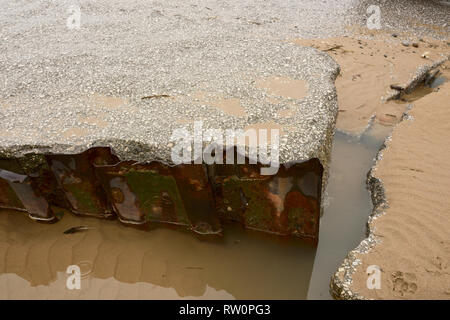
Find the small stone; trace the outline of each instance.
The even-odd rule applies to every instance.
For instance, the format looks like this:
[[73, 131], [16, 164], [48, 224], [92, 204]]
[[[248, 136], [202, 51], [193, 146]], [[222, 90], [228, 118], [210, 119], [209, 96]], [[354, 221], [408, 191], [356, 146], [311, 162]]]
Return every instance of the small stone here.
[[413, 45], [412, 46], [416, 48], [420, 47], [419, 46], [419, 44], [415, 42], [411, 44]]
[[400, 43], [402, 43], [402, 45], [408, 47], [410, 44], [408, 41], [404, 40]]
[[397, 37], [399, 36], [395, 33], [394, 33], [392, 34], [391, 35], [391, 36], [396, 38]]
[[421, 56], [421, 57], [426, 59], [430, 57], [429, 56], [430, 52], [426, 51], [428, 52], [424, 52]]

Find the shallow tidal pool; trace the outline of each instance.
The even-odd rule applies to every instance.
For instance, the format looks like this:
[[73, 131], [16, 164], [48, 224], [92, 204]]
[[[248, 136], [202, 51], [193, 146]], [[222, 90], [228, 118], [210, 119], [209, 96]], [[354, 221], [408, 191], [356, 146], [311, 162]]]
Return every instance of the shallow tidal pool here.
[[[319, 246], [315, 248], [296, 239], [287, 239], [246, 230], [237, 225], [226, 225], [223, 239], [213, 240], [202, 240], [188, 232], [161, 227], [150, 230], [142, 230], [125, 226], [116, 221], [76, 217], [66, 212], [62, 220], [54, 224], [45, 224], [32, 221], [22, 212], [0, 210], [0, 299], [172, 299], [183, 298], [196, 299], [331, 299], [328, 289], [331, 276], [349, 251], [358, 245], [365, 235], [365, 225], [372, 206], [365, 185], [366, 175], [384, 138], [377, 138], [374, 129], [358, 140], [339, 133], [335, 135], [325, 209], [321, 219]], [[69, 290], [65, 284], [69, 276], [66, 272], [68, 266], [77, 264], [81, 270], [81, 289]], [[89, 226], [87, 231], [64, 235], [64, 231], [75, 226]]]

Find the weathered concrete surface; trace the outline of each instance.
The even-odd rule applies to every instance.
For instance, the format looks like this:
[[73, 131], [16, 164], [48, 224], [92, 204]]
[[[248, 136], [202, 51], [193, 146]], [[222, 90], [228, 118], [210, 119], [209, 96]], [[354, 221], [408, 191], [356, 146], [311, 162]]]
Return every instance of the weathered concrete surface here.
[[[188, 225], [195, 231], [204, 234], [220, 234], [220, 224], [214, 212], [215, 200], [225, 193], [229, 196], [220, 208], [227, 217], [229, 212], [242, 211], [242, 204], [253, 208], [246, 211], [243, 224], [250, 228], [284, 234], [300, 234], [317, 238], [320, 207], [320, 189], [324, 188], [327, 177], [329, 157], [337, 112], [334, 80], [340, 70], [337, 63], [326, 54], [315, 49], [299, 46], [265, 34], [262, 28], [253, 34], [246, 22], [245, 27], [214, 18], [191, 7], [184, 15], [179, 8], [166, 5], [160, 10], [143, 1], [81, 4], [79, 26], [76, 8], [60, 18], [56, 15], [67, 8], [57, 3], [39, 2], [19, 8], [14, 5], [5, 5], [6, 16], [2, 30], [4, 53], [1, 59], [1, 70], [6, 79], [0, 95], [0, 159], [14, 159], [21, 169], [16, 171], [7, 167], [0, 168], [19, 174], [18, 179], [2, 176], [15, 188], [26, 188], [29, 196], [34, 189], [35, 195], [20, 200], [34, 219], [51, 220], [56, 215], [50, 207], [59, 196], [42, 189], [42, 172], [54, 172], [53, 184], [57, 184], [64, 194], [61, 206], [79, 214], [108, 218], [116, 211], [120, 220], [130, 223], [145, 223], [147, 215], [158, 221]], [[172, 167], [172, 135], [176, 129], [186, 129], [193, 135], [195, 121], [202, 121], [202, 129], [280, 129], [279, 163], [290, 165], [280, 170], [281, 177], [272, 181], [249, 172], [239, 174], [238, 184], [253, 184], [245, 193], [226, 175], [212, 187], [208, 185], [205, 167], [192, 167], [182, 172], [177, 169], [150, 165], [152, 160]], [[299, 196], [294, 197], [297, 183], [288, 173], [292, 164], [305, 162], [317, 158], [324, 170], [315, 166], [319, 179], [311, 184], [317, 204]], [[167, 188], [154, 194], [148, 192], [150, 185], [139, 184], [151, 175]], [[270, 207], [255, 199], [261, 193], [275, 195]], [[292, 220], [290, 205], [300, 221]], [[120, 171], [109, 167], [121, 161]], [[125, 161], [141, 162], [149, 165], [140, 166]], [[299, 228], [299, 224], [309, 224], [313, 220], [308, 228]], [[303, 208], [315, 216], [302, 213]]]
[[[430, 27], [417, 21], [430, 21], [430, 26], [443, 25], [447, 22], [449, 8], [434, 1], [330, 1], [318, 3], [314, 1], [270, 1], [263, 4], [256, 1], [237, 1], [226, 4], [212, 0], [199, 4], [195, 1], [180, 2], [176, 1], [154, 2], [131, 1], [61, 2], [35, 1], [1, 2], [0, 61], [2, 86], [0, 101], [1, 105], [20, 104], [36, 123], [43, 124], [36, 132], [31, 128], [25, 133], [30, 136], [38, 135], [52, 143], [60, 143], [54, 133], [90, 137], [95, 126], [99, 126], [102, 133], [96, 139], [119, 136], [125, 140], [141, 140], [144, 136], [133, 137], [128, 133], [139, 126], [147, 127], [146, 116], [150, 111], [157, 120], [158, 114], [151, 109], [175, 104], [161, 100], [140, 103], [140, 97], [156, 94], [169, 94], [173, 100], [200, 90], [213, 89], [211, 93], [228, 96], [247, 96], [261, 100], [260, 93], [250, 90], [239, 95], [232, 91], [239, 87], [248, 87], [253, 77], [272, 75], [275, 69], [279, 73], [286, 73], [277, 64], [290, 68], [293, 63], [283, 61], [284, 57], [298, 60], [300, 53], [277, 41], [302, 37], [328, 37], [333, 34], [346, 34], [345, 23], [365, 25], [369, 5], [380, 5], [383, 30], [414, 31], [416, 35], [430, 33]], [[259, 108], [254, 107], [248, 115], [253, 123], [266, 120], [260, 114], [263, 109], [267, 119], [273, 114], [273, 108], [266, 112], [266, 105], [258, 100]], [[67, 19], [74, 13], [67, 10], [80, 4], [80, 29], [67, 29]], [[132, 116], [111, 112], [111, 106], [124, 106], [128, 113], [136, 113], [136, 122]], [[10, 132], [22, 123], [11, 123], [11, 117], [2, 122]], [[310, 57], [302, 69], [316, 64]], [[25, 136], [22, 141], [33, 143], [38, 139]], [[31, 99], [36, 111], [31, 113], [27, 105]], [[61, 120], [52, 124], [48, 119], [50, 115]], [[316, 67], [323, 71], [324, 63], [317, 61]], [[120, 125], [120, 136], [111, 128]], [[400, 14], [414, 19], [399, 19]], [[86, 104], [94, 104], [89, 110], [84, 109]], [[172, 108], [166, 113], [177, 113], [177, 109]], [[148, 145], [161, 138], [156, 136]], [[436, 36], [442, 35], [442, 30], [437, 30]], [[289, 70], [295, 77], [298, 71]], [[159, 125], [166, 128], [167, 121]], [[279, 46], [273, 47], [272, 40]], [[303, 72], [313, 74], [314, 70]], [[240, 77], [239, 72], [248, 76]]]
[[[2, 144], [10, 151], [21, 153], [17, 145], [40, 147], [38, 143], [43, 141], [54, 150], [76, 152], [84, 145], [111, 145], [114, 138], [115, 150], [121, 158], [132, 153], [132, 157], [168, 159], [168, 148], [163, 147], [169, 133], [177, 120], [202, 119], [215, 127], [243, 127], [246, 121], [216, 112], [197, 99], [195, 93], [203, 91], [217, 99], [238, 98], [245, 109], [247, 123], [263, 123], [274, 118], [277, 110], [286, 106], [274, 106], [266, 101], [268, 95], [252, 86], [253, 81], [276, 74], [307, 80], [311, 88], [302, 108], [299, 101], [296, 108], [306, 123], [313, 117], [320, 120], [317, 124], [301, 124], [296, 133], [290, 133], [287, 138], [303, 146], [294, 150], [282, 150], [282, 161], [311, 157], [322, 145], [323, 138], [308, 128], [321, 127], [331, 122], [329, 117], [317, 112], [329, 107], [318, 108], [310, 115], [306, 105], [320, 105], [334, 94], [330, 84], [337, 67], [323, 55], [317, 55], [309, 49], [296, 48], [278, 41], [290, 38], [326, 36], [345, 33], [345, 23], [365, 23], [369, 3], [348, 1], [327, 1], [326, 5], [312, 1], [301, 2], [295, 1], [262, 3], [251, 1], [237, 1], [231, 5], [211, 0], [201, 5], [195, 2], [169, 2], [115, 1], [79, 2], [80, 14], [80, 29], [68, 29], [67, 22], [74, 13], [66, 11], [78, 3], [37, 1], [32, 3], [4, 1], [0, 15], [1, 31], [0, 69], [3, 79], [0, 101], [2, 108]], [[446, 8], [431, 1], [379, 1], [383, 16], [383, 28], [397, 28], [403, 31], [409, 30], [408, 22], [397, 18], [396, 11], [441, 25], [446, 21]], [[168, 98], [141, 101], [142, 97], [154, 95], [169, 95]], [[299, 124], [297, 119], [280, 119], [282, 125]], [[134, 149], [129, 146], [131, 141], [136, 142], [146, 140], [145, 145]], [[415, 26], [424, 32], [425, 26]], [[149, 123], [149, 114], [153, 123]]]
[[450, 13], [450, 6], [442, 1], [436, 0], [399, 0], [395, 1], [387, 0], [360, 0], [358, 1], [353, 1], [348, 12], [348, 20], [351, 24], [365, 26], [367, 21], [373, 12], [368, 11], [369, 6], [378, 6], [380, 9], [380, 20], [382, 30], [387, 30], [394, 33], [400, 37], [406, 35], [412, 35], [426, 37], [432, 37], [436, 39], [447, 39], [450, 28], [448, 21], [448, 17]]
[[[449, 231], [450, 219], [449, 168], [448, 159], [450, 155], [448, 146], [450, 109], [449, 104], [450, 85], [447, 81], [438, 90], [418, 100], [404, 116], [403, 121], [398, 124], [378, 155], [376, 163], [368, 175], [367, 183], [372, 196], [374, 209], [368, 223], [368, 237], [355, 249], [349, 254], [333, 277], [331, 283], [331, 294], [338, 299], [450, 299], [450, 242]], [[374, 269], [367, 271], [368, 266], [378, 266], [380, 270], [380, 287], [376, 289], [368, 289], [367, 282], [369, 275]], [[449, 74], [447, 62], [443, 75], [448, 78]]]
[[[280, 151], [281, 161], [303, 160], [316, 156], [325, 160], [334, 124], [336, 109], [333, 81], [338, 71], [338, 65], [326, 55], [309, 48], [303, 48], [287, 43], [250, 36], [232, 25], [216, 35], [198, 30], [209, 27], [214, 23], [207, 19], [192, 21], [186, 17], [176, 15], [171, 18], [138, 2], [112, 4], [106, 8], [98, 4], [82, 7], [81, 25], [79, 30], [66, 28], [66, 20], [55, 16], [62, 8], [55, 3], [36, 2], [33, 9], [10, 7], [5, 8], [8, 21], [7, 28], [2, 28], [2, 50], [1, 71], [5, 79], [0, 97], [1, 105], [1, 155], [20, 155], [29, 151], [49, 153], [76, 153], [93, 146], [111, 146], [121, 160], [159, 160], [170, 163], [169, 139], [173, 130], [184, 126], [192, 128], [191, 120], [204, 120], [204, 128], [243, 128], [250, 124], [262, 124], [273, 121], [282, 126], [290, 127]], [[275, 76], [306, 80], [309, 89], [307, 97], [298, 101], [284, 97], [281, 104], [270, 103], [268, 99], [275, 96], [255, 86], [255, 82]], [[200, 92], [217, 99], [238, 99], [245, 112], [244, 116], [238, 117], [220, 111], [197, 98]], [[277, 111], [289, 108], [294, 110], [293, 117], [276, 117]], [[166, 35], [162, 32], [176, 23], [179, 32]], [[34, 18], [24, 21], [23, 15], [32, 14]], [[160, 98], [144, 99], [153, 95], [168, 95]]]

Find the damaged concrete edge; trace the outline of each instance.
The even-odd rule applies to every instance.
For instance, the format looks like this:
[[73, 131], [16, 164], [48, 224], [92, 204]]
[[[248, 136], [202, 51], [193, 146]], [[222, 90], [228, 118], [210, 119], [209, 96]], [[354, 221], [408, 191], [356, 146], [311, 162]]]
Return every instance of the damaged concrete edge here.
[[417, 68], [412, 78], [405, 84], [400, 86], [400, 90], [394, 89], [388, 93], [388, 95], [384, 100], [387, 101], [398, 99], [402, 93], [411, 93], [419, 85], [425, 81], [429, 75], [430, 71], [438, 67], [450, 59], [450, 55], [436, 61], [431, 64], [427, 65], [422, 65]]
[[351, 287], [353, 281], [352, 277], [356, 270], [356, 266], [360, 265], [361, 261], [357, 256], [362, 254], [366, 254], [377, 244], [382, 241], [374, 234], [375, 228], [373, 224], [376, 219], [385, 214], [386, 209], [390, 207], [386, 197], [385, 190], [382, 180], [376, 176], [376, 171], [378, 164], [383, 158], [383, 154], [392, 139], [392, 135], [396, 128], [401, 122], [413, 120], [413, 118], [409, 113], [413, 106], [411, 103], [402, 115], [400, 122], [395, 125], [390, 135], [387, 137], [376, 155], [374, 164], [368, 173], [366, 182], [371, 198], [373, 206], [373, 210], [369, 216], [367, 224], [366, 238], [354, 249], [346, 257], [336, 272], [331, 278], [330, 287], [330, 293], [333, 298], [340, 300], [366, 300], [369, 299], [352, 290]]
[[[21, 158], [21, 164], [27, 172], [31, 172], [42, 163], [45, 155], [79, 154], [92, 148], [101, 147], [110, 148], [112, 154], [116, 156], [121, 161], [133, 161], [137, 163], [144, 163], [157, 162], [170, 167], [177, 165], [171, 161], [171, 150], [170, 143], [158, 143], [153, 140], [149, 141], [138, 141], [132, 138], [126, 139], [117, 137], [107, 138], [100, 135], [95, 135], [87, 142], [75, 144], [54, 142], [50, 143], [27, 143], [23, 144], [15, 142], [0, 145], [0, 158]], [[336, 126], [336, 119], [338, 111], [335, 80], [340, 72], [340, 67], [330, 55], [313, 48], [307, 47], [316, 53], [321, 60], [320, 66], [325, 66], [324, 73], [320, 78], [309, 76], [305, 78], [314, 90], [310, 89], [312, 93], [317, 91], [320, 98], [319, 102], [311, 101], [312, 110], [318, 109], [319, 113], [314, 111], [309, 125], [320, 128], [320, 137], [316, 136], [303, 152], [295, 152], [283, 142], [278, 150], [280, 157], [279, 165], [289, 166], [293, 163], [300, 163], [314, 158], [318, 158], [324, 170], [322, 178], [322, 195], [326, 194], [326, 188], [328, 179], [329, 163], [331, 156], [331, 148]], [[320, 112], [327, 114], [328, 121], [319, 122], [313, 118], [319, 116]], [[249, 157], [250, 153], [248, 146], [244, 146], [244, 156]], [[271, 159], [271, 148], [267, 148], [267, 157]], [[236, 127], [232, 126], [228, 129], [244, 129], [240, 125]], [[202, 148], [205, 149], [209, 142], [203, 142]], [[321, 216], [323, 212], [323, 204], [321, 200]], [[222, 145], [224, 151], [228, 146]], [[305, 132], [313, 132], [305, 128]], [[255, 152], [259, 154], [259, 146]], [[291, 137], [296, 139], [298, 134]]]

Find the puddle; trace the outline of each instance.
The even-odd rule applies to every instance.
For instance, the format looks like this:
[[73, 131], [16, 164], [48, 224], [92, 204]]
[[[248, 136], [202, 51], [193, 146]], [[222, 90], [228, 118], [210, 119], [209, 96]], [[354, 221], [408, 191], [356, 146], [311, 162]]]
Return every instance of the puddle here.
[[416, 88], [410, 93], [406, 94], [402, 94], [400, 98], [397, 100], [393, 100], [397, 103], [401, 104], [406, 103], [413, 102], [433, 92], [434, 90], [433, 88], [428, 86], [422, 85], [421, 85]]
[[[142, 230], [125, 226], [115, 221], [76, 217], [66, 212], [63, 219], [55, 224], [42, 224], [31, 221], [23, 212], [0, 210], [0, 298], [30, 298], [34, 299], [53, 298], [140, 298], [144, 299], [185, 298], [220, 299], [225, 298], [248, 299], [331, 299], [328, 290], [330, 278], [347, 253], [357, 245], [364, 236], [367, 218], [371, 210], [369, 195], [365, 187], [365, 178], [382, 140], [368, 134], [357, 141], [337, 132], [334, 143], [328, 194], [329, 203], [321, 220], [320, 241], [317, 249], [296, 239], [289, 239], [246, 230], [235, 224], [226, 224], [223, 239], [212, 242], [201, 240], [190, 233], [165, 227], [152, 230]], [[65, 269], [72, 264], [83, 264], [83, 274], [80, 290], [67, 290]], [[89, 226], [89, 230], [68, 235], [63, 232], [74, 226]]]
[[432, 88], [436, 88], [440, 86], [445, 82], [448, 80], [443, 76], [439, 76], [441, 77], [437, 77], [431, 82], [430, 87]]
[[92, 97], [91, 102], [93, 103], [100, 106], [115, 109], [121, 107], [129, 102], [126, 98], [111, 96], [109, 96], [96, 94]]
[[365, 236], [367, 219], [372, 209], [370, 196], [366, 188], [366, 179], [367, 173], [373, 165], [373, 161], [384, 140], [384, 136], [379, 131], [383, 132], [386, 128], [381, 126], [370, 130], [359, 140], [338, 132], [336, 133], [333, 146], [328, 189], [328, 204], [321, 219], [319, 241], [308, 294], [308, 299], [332, 299], [329, 290], [330, 279], [348, 253], [356, 247]]
[[398, 100], [393, 100], [397, 103], [401, 103], [399, 104], [413, 102], [424, 97], [425, 96], [433, 92], [441, 85], [448, 80], [443, 76], [441, 76], [434, 78], [430, 83], [426, 84], [421, 84], [410, 93], [406, 94], [402, 94]]
[[[129, 297], [142, 298], [245, 298], [306, 299], [316, 249], [298, 241], [285, 239], [244, 230], [236, 225], [227, 226], [224, 239], [216, 242], [202, 241], [187, 232], [162, 228], [150, 231], [127, 227], [114, 221], [74, 217], [68, 213], [58, 224], [39, 224], [29, 220], [24, 213], [1, 210], [0, 215], [0, 272], [0, 298], [26, 297], [31, 298], [102, 298]], [[83, 263], [81, 285], [81, 290], [66, 290], [66, 266]], [[68, 235], [62, 233], [70, 225], [87, 225], [93, 229]]]

